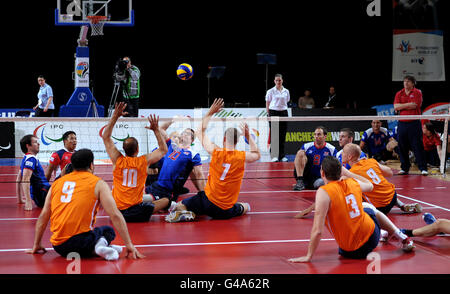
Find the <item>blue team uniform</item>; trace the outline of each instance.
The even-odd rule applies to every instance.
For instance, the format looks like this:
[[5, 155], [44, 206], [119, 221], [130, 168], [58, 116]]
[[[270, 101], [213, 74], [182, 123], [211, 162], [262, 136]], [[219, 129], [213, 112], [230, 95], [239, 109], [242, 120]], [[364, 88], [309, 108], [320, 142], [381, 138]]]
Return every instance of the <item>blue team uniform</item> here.
[[170, 197], [176, 185], [180, 181], [184, 183], [187, 179], [194, 166], [201, 165], [201, 159], [199, 153], [193, 154], [191, 150], [189, 149], [180, 148], [169, 139], [167, 142], [168, 147], [168, 151], [160, 162], [160, 169], [157, 181], [146, 187], [146, 192], [158, 197]]
[[48, 180], [46, 179], [44, 170], [40, 162], [35, 155], [30, 154], [26, 154], [23, 159], [20, 166], [20, 171], [23, 176], [23, 169], [28, 169], [32, 170], [32, 175], [30, 179], [30, 193], [31, 199], [35, 202], [38, 207], [43, 207], [47, 193], [50, 187]]
[[[323, 160], [326, 156], [336, 156], [337, 150], [332, 144], [327, 143], [321, 148], [316, 147], [314, 142], [304, 143], [300, 150], [304, 150], [308, 159], [303, 175], [305, 182], [306, 186], [311, 186], [315, 180], [321, 178], [320, 173], [321, 164]], [[294, 168], [294, 176], [297, 177], [296, 172]]]
[[[338, 158], [338, 159], [342, 164], [342, 155], [343, 149], [338, 152], [337, 151], [336, 158]], [[367, 158], [366, 154], [362, 151], [361, 152], [360, 159], [363, 158]], [[352, 168], [351, 167], [348, 163], [344, 165], [348, 169]]]
[[381, 154], [386, 148], [386, 146], [392, 136], [389, 131], [385, 128], [381, 126], [379, 134], [374, 133], [372, 128], [367, 129], [363, 134], [361, 141], [365, 142], [365, 144], [367, 147], [369, 152], [369, 156], [373, 157], [374, 155]]

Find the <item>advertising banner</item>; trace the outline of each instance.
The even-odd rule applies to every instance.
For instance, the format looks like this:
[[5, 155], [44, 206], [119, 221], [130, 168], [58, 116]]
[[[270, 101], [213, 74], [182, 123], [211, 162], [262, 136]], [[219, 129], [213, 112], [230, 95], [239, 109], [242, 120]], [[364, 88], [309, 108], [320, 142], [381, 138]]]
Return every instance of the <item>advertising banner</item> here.
[[437, 30], [394, 30], [393, 35], [393, 56], [392, 81], [403, 81], [404, 76], [411, 75], [415, 77], [417, 81], [445, 81], [444, 55], [443, 38], [443, 31]]

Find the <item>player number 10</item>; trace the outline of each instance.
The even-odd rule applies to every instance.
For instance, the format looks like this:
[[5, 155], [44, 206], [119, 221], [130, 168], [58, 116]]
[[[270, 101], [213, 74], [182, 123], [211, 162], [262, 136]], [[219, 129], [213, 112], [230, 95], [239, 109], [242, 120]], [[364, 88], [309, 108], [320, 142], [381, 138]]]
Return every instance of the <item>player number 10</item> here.
[[137, 185], [137, 174], [138, 174], [136, 169], [123, 169], [123, 181], [122, 185], [128, 187], [136, 187]]

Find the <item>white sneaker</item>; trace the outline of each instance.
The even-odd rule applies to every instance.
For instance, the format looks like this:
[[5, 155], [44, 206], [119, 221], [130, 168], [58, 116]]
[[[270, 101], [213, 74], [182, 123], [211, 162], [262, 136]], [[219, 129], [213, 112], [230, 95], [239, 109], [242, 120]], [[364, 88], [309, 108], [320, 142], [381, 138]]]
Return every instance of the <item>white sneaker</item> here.
[[410, 204], [405, 204], [405, 205], [401, 207], [401, 210], [407, 213], [418, 213], [422, 212], [423, 208], [422, 207], [419, 203], [412, 203]]
[[181, 211], [174, 211], [169, 214], [165, 217], [165, 221], [168, 222], [172, 223], [175, 222], [180, 222], [193, 221], [195, 218], [195, 213], [194, 213], [190, 211], [185, 210]]
[[389, 233], [385, 230], [381, 229], [380, 232], [380, 242], [387, 242], [389, 239]]
[[177, 203], [175, 201], [171, 201], [171, 204], [168, 210], [169, 214], [170, 213], [176, 209]]
[[428, 171], [427, 170], [423, 170], [422, 169], [421, 174], [425, 176], [428, 175]]
[[280, 160], [283, 162], [288, 162], [288, 159], [285, 157], [284, 157]]
[[271, 162], [278, 162], [279, 161], [277, 157], [273, 157], [275, 158], [272, 158]]
[[409, 173], [403, 170], [401, 170], [396, 174], [401, 175], [406, 175]]

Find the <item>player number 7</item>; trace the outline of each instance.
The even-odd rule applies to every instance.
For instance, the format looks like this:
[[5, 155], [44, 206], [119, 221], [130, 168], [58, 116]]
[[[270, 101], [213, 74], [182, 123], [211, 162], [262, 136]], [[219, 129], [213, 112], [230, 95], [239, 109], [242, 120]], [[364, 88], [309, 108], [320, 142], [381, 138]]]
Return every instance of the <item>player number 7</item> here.
[[225, 166], [225, 168], [220, 178], [220, 179], [222, 182], [225, 178], [231, 166], [232, 165], [228, 163], [224, 163], [223, 166], [224, 168]]

